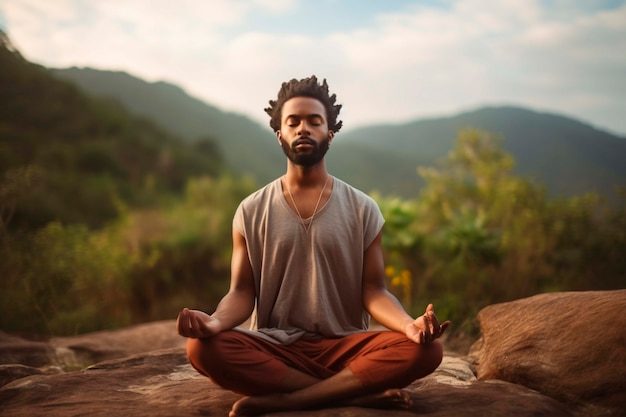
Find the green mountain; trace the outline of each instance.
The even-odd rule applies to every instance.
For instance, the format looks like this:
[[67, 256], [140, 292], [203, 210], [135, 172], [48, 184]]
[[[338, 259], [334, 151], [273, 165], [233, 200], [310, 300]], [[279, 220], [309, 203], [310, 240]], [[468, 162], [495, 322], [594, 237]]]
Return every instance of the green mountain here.
[[123, 72], [102, 71], [88, 68], [70, 68], [68, 69], [54, 69], [53, 72], [60, 78], [74, 83], [89, 93], [101, 97], [114, 98], [134, 113], [156, 121], [165, 128], [189, 140], [194, 140], [204, 137], [215, 138], [219, 144], [221, 152], [226, 162], [234, 171], [253, 176], [262, 184], [281, 175], [285, 168], [284, 157], [270, 128], [265, 128], [247, 117], [238, 114], [225, 112], [189, 95], [182, 89], [174, 85], [163, 82], [149, 83]]
[[[612, 194], [615, 186], [626, 186], [626, 140], [596, 129], [586, 124], [563, 116], [537, 112], [519, 107], [488, 107], [449, 117], [428, 119], [400, 125], [370, 126], [347, 132], [336, 144], [332, 158], [343, 164], [356, 165], [348, 170], [356, 172], [358, 164], [362, 163], [353, 151], [357, 144], [368, 148], [367, 154], [392, 155], [396, 158], [395, 164], [386, 162], [377, 163], [376, 176], [369, 178], [382, 190], [388, 189], [394, 178], [404, 178], [404, 182], [398, 185], [400, 194], [410, 192], [409, 187], [419, 185], [419, 180], [415, 178], [415, 166], [428, 165], [445, 156], [452, 148], [459, 131], [466, 128], [477, 128], [500, 136], [503, 140], [503, 148], [514, 156], [516, 163], [516, 173], [544, 184], [551, 194], [565, 196], [575, 195], [594, 190], [606, 195]], [[413, 185], [407, 177], [397, 175], [401, 173], [414, 180]]]
[[193, 142], [186, 141], [149, 120], [132, 114], [117, 103], [107, 99], [97, 99], [86, 94], [73, 84], [58, 80], [48, 69], [26, 61], [12, 45], [7, 36], [0, 31], [0, 95], [2, 102], [0, 109], [0, 228], [36, 228], [54, 220], [98, 226], [115, 217], [123, 206], [136, 206], [150, 204], [158, 198], [182, 192], [189, 176], [217, 175], [225, 169], [215, 143], [206, 138]]
[[[406, 197], [414, 196], [422, 182], [416, 167], [433, 165], [452, 149], [459, 131], [465, 128], [478, 128], [503, 137], [503, 148], [514, 156], [516, 163], [516, 174], [526, 176], [546, 185], [551, 195], [571, 196], [591, 191], [612, 195], [614, 186], [626, 186], [626, 140], [567, 117], [514, 107], [489, 107], [448, 117], [420, 120], [407, 124], [370, 126], [342, 132], [336, 136], [328, 156], [328, 163], [330, 171], [366, 192], [377, 190], [385, 194], [395, 194]], [[280, 175], [284, 169], [284, 158], [270, 130], [242, 115], [222, 112], [215, 107], [190, 96], [179, 88], [162, 82], [148, 83], [125, 73], [85, 69], [71, 68], [53, 70], [57, 76], [75, 83], [88, 92], [101, 96], [113, 97], [136, 113], [151, 118], [168, 129], [190, 139], [207, 135], [216, 139], [229, 165], [238, 172], [253, 174], [261, 184]]]

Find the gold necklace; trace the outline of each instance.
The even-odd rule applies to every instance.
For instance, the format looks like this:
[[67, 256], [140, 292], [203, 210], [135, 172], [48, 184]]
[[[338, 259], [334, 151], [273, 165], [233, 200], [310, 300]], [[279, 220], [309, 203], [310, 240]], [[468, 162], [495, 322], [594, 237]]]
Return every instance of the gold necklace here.
[[289, 186], [285, 177], [283, 177], [284, 181], [286, 187], [292, 203], [294, 207], [302, 225], [307, 234], [311, 227], [312, 226], [313, 220], [316, 214], [323, 195], [331, 176], [329, 175], [319, 196], [315, 207], [313, 213], [309, 219], [308, 228], [302, 216], [299, 211], [292, 194]]

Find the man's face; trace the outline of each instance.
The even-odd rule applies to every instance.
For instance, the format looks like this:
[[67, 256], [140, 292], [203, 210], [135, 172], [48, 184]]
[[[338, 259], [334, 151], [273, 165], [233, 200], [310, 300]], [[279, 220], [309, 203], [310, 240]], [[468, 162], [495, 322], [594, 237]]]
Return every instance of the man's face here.
[[282, 109], [281, 128], [277, 135], [279, 141], [285, 155], [295, 164], [303, 166], [312, 166], [320, 162], [324, 158], [335, 132], [329, 131], [325, 109], [321, 102], [315, 99], [307, 97], [295, 97], [285, 102]]

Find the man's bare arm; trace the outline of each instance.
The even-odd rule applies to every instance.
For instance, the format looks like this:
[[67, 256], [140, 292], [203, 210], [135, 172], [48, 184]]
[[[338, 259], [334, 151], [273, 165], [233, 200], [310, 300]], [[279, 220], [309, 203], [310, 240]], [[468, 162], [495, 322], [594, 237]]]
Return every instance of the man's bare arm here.
[[389, 292], [386, 286], [382, 250], [382, 232], [377, 235], [372, 243], [366, 250], [364, 257], [363, 288], [363, 303], [365, 308], [376, 321], [389, 329], [406, 334], [408, 338], [418, 343], [427, 343], [441, 336], [450, 323], [447, 321], [440, 325], [432, 306], [428, 306], [425, 314], [415, 319], [408, 314], [394, 295]]
[[255, 297], [255, 289], [252, 269], [249, 261], [245, 239], [239, 232], [233, 230], [233, 253], [231, 263], [231, 281], [229, 290], [219, 303], [214, 313], [210, 315], [198, 310], [183, 309], [179, 314], [177, 321], [177, 328], [180, 335], [187, 337], [194, 337], [199, 338], [210, 337], [222, 331], [234, 328], [245, 321], [250, 315], [254, 307]]

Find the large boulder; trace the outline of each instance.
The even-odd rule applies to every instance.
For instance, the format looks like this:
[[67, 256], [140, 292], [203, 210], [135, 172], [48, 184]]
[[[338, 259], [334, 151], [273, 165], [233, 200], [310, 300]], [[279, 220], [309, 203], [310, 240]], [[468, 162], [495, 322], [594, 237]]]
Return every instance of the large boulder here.
[[489, 306], [480, 311], [477, 318], [480, 324], [481, 337], [472, 348], [470, 353], [477, 365], [477, 376], [479, 380], [499, 380], [522, 385], [573, 406], [579, 415], [620, 416], [626, 415], [626, 290], [596, 291], [547, 293], [510, 302]]

